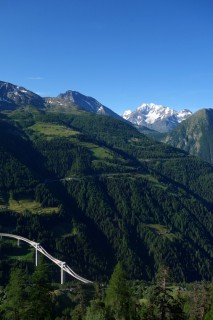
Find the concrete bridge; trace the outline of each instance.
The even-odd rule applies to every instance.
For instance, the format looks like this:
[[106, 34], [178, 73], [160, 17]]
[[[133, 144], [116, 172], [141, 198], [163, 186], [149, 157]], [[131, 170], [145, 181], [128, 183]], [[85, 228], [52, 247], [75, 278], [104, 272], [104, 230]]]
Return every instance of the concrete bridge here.
[[35, 264], [37, 267], [38, 263], [38, 252], [42, 253], [45, 256], [53, 262], [60, 267], [61, 271], [61, 284], [65, 283], [64, 282], [64, 272], [68, 273], [70, 275], [76, 279], [84, 283], [92, 283], [92, 281], [90, 281], [80, 276], [73, 271], [66, 263], [55, 258], [46, 251], [39, 243], [35, 242], [23, 237], [16, 235], [5, 233], [0, 233], [0, 238], [5, 237], [17, 239], [18, 245], [19, 246], [20, 245], [20, 241], [23, 241], [29, 244], [33, 247], [35, 248]]

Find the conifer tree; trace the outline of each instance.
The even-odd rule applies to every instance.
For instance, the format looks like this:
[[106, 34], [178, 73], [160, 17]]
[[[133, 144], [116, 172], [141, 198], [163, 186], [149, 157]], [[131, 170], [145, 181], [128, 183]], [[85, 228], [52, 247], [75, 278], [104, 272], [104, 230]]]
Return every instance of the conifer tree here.
[[213, 318], [213, 304], [210, 309], [207, 313], [204, 319], [205, 320], [212, 320]]
[[46, 263], [44, 263], [43, 259], [40, 259], [38, 267], [35, 270], [32, 276], [32, 281], [31, 286], [29, 290], [29, 297], [30, 301], [29, 314], [29, 319], [38, 320], [47, 320], [51, 319], [52, 304], [51, 297], [51, 292], [52, 288], [49, 282], [48, 272]]
[[203, 280], [201, 283], [196, 282], [193, 284], [193, 288], [191, 298], [191, 306], [190, 319], [195, 320], [203, 320], [206, 312], [207, 306], [208, 305], [207, 302], [208, 297], [207, 296], [207, 289], [206, 284]]
[[110, 320], [110, 318], [108, 314], [107, 310], [104, 303], [96, 300], [92, 300], [90, 303], [90, 305], [87, 309], [85, 320], [105, 320], [109, 319]]
[[161, 267], [158, 272], [156, 277], [157, 283], [154, 289], [154, 295], [153, 300], [154, 304], [158, 307], [159, 317], [160, 320], [164, 320], [168, 319], [169, 315], [171, 312], [173, 300], [173, 296], [171, 294], [171, 290], [168, 285], [169, 283], [169, 272], [167, 268], [165, 267]]
[[207, 311], [205, 316], [204, 319], [205, 320], [209, 320], [213, 319], [213, 282], [212, 282], [209, 287], [208, 296], [208, 301], [207, 303], [208, 307], [208, 311]]
[[109, 285], [106, 292], [106, 298], [105, 300], [106, 306], [110, 307], [113, 313], [116, 320], [126, 320], [130, 319], [130, 311], [131, 299], [129, 290], [126, 278], [126, 275], [120, 262], [116, 265], [116, 266], [109, 282]]
[[17, 267], [13, 269], [12, 269], [9, 282], [5, 290], [5, 298], [0, 306], [0, 314], [2, 318], [2, 319], [15, 320], [27, 320], [27, 313], [26, 311], [27, 307], [27, 303], [26, 299], [27, 295], [26, 288], [27, 287], [26, 282], [26, 277], [25, 272], [21, 269]]
[[94, 285], [95, 294], [93, 300], [90, 301], [90, 305], [87, 309], [86, 313], [85, 320], [111, 320], [108, 310], [105, 305], [104, 298], [104, 293], [102, 285], [100, 283], [96, 282]]
[[82, 320], [86, 312], [86, 298], [84, 289], [82, 285], [83, 284], [78, 284], [77, 287], [77, 294], [75, 300], [77, 303], [76, 307], [73, 309], [72, 314], [72, 320]]

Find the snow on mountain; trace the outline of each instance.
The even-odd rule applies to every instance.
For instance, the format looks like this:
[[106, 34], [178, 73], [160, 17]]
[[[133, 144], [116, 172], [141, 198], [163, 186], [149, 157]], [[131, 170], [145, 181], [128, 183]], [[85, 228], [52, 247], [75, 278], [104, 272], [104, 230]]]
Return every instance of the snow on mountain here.
[[128, 117], [132, 112], [131, 110], [127, 110], [122, 114], [124, 115], [122, 115], [125, 120], [127, 116]]
[[110, 109], [100, 103], [100, 102], [93, 98], [89, 96], [84, 95], [76, 91], [69, 90], [64, 93], [59, 94], [57, 98], [59, 98], [62, 103], [66, 101], [71, 102], [77, 106], [82, 110], [84, 110], [88, 112], [96, 113], [97, 114], [111, 116], [118, 119], [123, 120], [123, 118], [114, 112]]
[[143, 104], [134, 111], [128, 110], [123, 113], [122, 117], [108, 108], [92, 97], [84, 95], [76, 91], [69, 90], [64, 93], [59, 94], [58, 97], [51, 97], [43, 98], [36, 94], [28, 90], [23, 87], [0, 81], [0, 110], [13, 110], [20, 107], [32, 106], [43, 109], [47, 108], [51, 110], [68, 110], [77, 109], [102, 115], [110, 116], [124, 121], [126, 120], [138, 126], [143, 126], [161, 132], [167, 132], [173, 129], [181, 122], [191, 116], [192, 112], [186, 109], [178, 112], [170, 108], [152, 103], [147, 104]]
[[122, 115], [124, 119], [129, 121], [138, 126], [144, 126], [157, 131], [162, 132], [166, 132], [171, 130], [177, 126], [178, 124], [192, 115], [192, 112], [186, 109], [179, 112], [175, 110], [165, 106], [159, 105], [152, 103], [147, 104], [145, 103], [140, 106], [134, 111], [129, 110], [125, 111]]
[[178, 113], [177, 118], [179, 123], [182, 122], [182, 121], [187, 119], [188, 117], [192, 115], [192, 112], [190, 111], [191, 110], [185, 109], [179, 112]]
[[15, 85], [6, 82], [0, 81], [0, 110], [6, 109], [10, 109], [12, 110], [16, 108], [17, 107], [30, 105], [42, 108], [44, 107], [44, 99], [42, 98], [38, 95], [22, 87]]
[[69, 90], [64, 93], [59, 94], [58, 97], [59, 98], [66, 100], [68, 100], [78, 105], [85, 110], [90, 112], [94, 112], [96, 113], [102, 106], [103, 108], [102, 104], [95, 99], [91, 97], [86, 96], [76, 91], [73, 91]]

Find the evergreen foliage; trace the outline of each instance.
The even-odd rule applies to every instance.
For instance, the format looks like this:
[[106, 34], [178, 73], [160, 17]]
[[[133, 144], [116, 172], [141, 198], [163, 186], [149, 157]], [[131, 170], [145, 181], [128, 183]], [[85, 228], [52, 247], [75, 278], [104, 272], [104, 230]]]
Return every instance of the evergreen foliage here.
[[101, 284], [95, 283], [94, 286], [82, 286], [81, 284], [69, 283], [60, 287], [51, 285], [48, 278], [47, 267], [45, 263], [41, 261], [36, 270], [31, 274], [18, 267], [13, 269], [8, 284], [0, 290], [0, 318], [3, 320], [11, 319], [20, 320], [34, 319], [59, 320], [120, 320], [128, 319], [135, 320], [200, 320], [212, 319], [212, 309], [213, 305], [212, 284], [200, 282], [187, 284], [183, 287], [179, 284], [173, 284], [169, 278], [169, 269], [162, 267], [156, 276], [156, 280], [152, 283], [140, 282], [135, 282], [127, 280], [125, 272], [120, 263], [117, 264], [106, 287]]
[[130, 294], [129, 290], [125, 273], [120, 262], [116, 266], [109, 282], [109, 285], [106, 292], [106, 306], [110, 307], [112, 311], [113, 315], [116, 320], [127, 320], [131, 319], [131, 303]]
[[[54, 255], [79, 270], [82, 275], [91, 279], [106, 280], [111, 273], [115, 264], [120, 260], [131, 279], [153, 279], [156, 271], [163, 264], [170, 268], [173, 278], [178, 281], [210, 280], [213, 273], [213, 225], [212, 221], [213, 203], [212, 187], [213, 183], [213, 167], [182, 151], [156, 142], [147, 138], [130, 125], [112, 118], [86, 113], [69, 114], [53, 112], [17, 110], [1, 117], [0, 129], [0, 228], [2, 232], [12, 232], [40, 242], [48, 250]], [[7, 257], [15, 251], [12, 245], [0, 243], [1, 265], [6, 269], [13, 264]]]
[[2, 319], [14, 320], [25, 319], [26, 319], [27, 313], [26, 311], [27, 307], [26, 299], [27, 295], [26, 288], [26, 276], [22, 269], [21, 269], [16, 268], [11, 271], [10, 280], [5, 290], [5, 295], [6, 299], [3, 299], [1, 304], [0, 307], [0, 314], [2, 315]]

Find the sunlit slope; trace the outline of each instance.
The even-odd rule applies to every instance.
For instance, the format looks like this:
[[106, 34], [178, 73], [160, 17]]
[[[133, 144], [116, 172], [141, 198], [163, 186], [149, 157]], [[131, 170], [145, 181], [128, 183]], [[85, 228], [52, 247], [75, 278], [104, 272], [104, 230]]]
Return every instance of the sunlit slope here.
[[188, 152], [193, 155], [195, 155], [204, 160], [210, 162], [208, 163], [213, 163], [213, 109], [202, 109], [197, 112], [192, 116], [188, 119], [179, 124], [178, 127], [166, 135], [162, 140], [163, 141], [171, 145], [182, 149]]
[[[122, 260], [131, 277], [151, 278], [158, 266], [164, 263], [170, 267], [175, 278], [191, 280], [203, 278], [210, 279], [212, 275], [213, 252], [212, 248], [213, 232], [213, 196], [210, 188], [213, 184], [213, 167], [189, 155], [183, 151], [161, 144], [149, 139], [127, 124], [110, 117], [99, 116], [88, 113], [69, 114], [20, 111], [3, 116], [1, 123], [1, 178], [1, 202], [2, 210], [0, 220], [3, 229], [7, 227], [7, 223], [4, 219], [4, 209], [7, 205], [7, 212], [17, 212], [17, 219], [27, 209], [27, 216], [22, 216], [22, 225], [17, 222], [12, 227], [27, 236], [31, 235], [52, 248], [58, 256], [80, 268], [85, 276], [103, 277], [110, 273], [116, 261]], [[15, 187], [10, 174], [15, 169], [17, 177]], [[38, 218], [37, 222], [29, 223], [34, 217]], [[8, 172], [8, 164], [13, 167]], [[23, 205], [23, 212], [19, 207]], [[39, 206], [44, 209], [39, 211]]]

